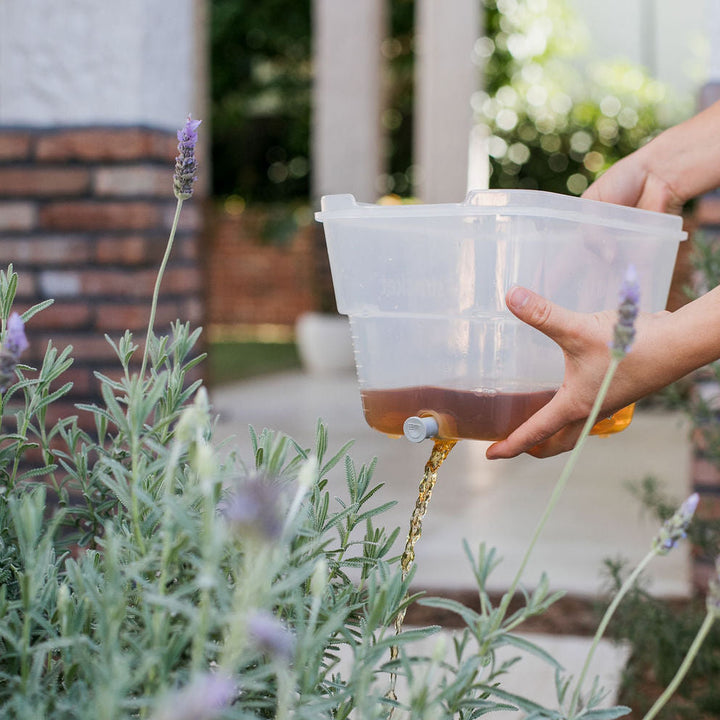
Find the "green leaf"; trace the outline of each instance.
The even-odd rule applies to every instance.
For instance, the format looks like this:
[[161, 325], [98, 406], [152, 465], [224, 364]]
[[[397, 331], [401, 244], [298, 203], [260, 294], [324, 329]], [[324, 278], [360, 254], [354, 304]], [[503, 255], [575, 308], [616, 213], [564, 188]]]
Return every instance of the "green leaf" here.
[[24, 322], [26, 322], [35, 315], [45, 309], [49, 307], [54, 303], [54, 299], [48, 299], [34, 305], [24, 312], [22, 313], [21, 317]]
[[631, 708], [624, 706], [616, 706], [608, 709], [590, 710], [577, 716], [577, 720], [615, 720], [615, 719], [629, 714], [632, 710]]
[[387, 512], [391, 508], [397, 505], [397, 501], [390, 501], [381, 505], [366, 511], [355, 518], [355, 524], [356, 526], [368, 519], [380, 514]]
[[[460, 707], [474, 709], [471, 718], [480, 717], [489, 713], [499, 711], [516, 711], [518, 706], [479, 699], [470, 699], [468, 700], [463, 700], [459, 703]], [[501, 715], [498, 720], [503, 720]], [[527, 720], [532, 716], [528, 716]]]
[[502, 641], [505, 643], [529, 653], [549, 664], [559, 670], [563, 669], [557, 660], [541, 647], [521, 637], [507, 633], [502, 635]]
[[249, 424], [248, 428], [249, 436], [250, 434], [251, 446], [253, 455], [256, 455], [258, 447], [258, 437], [256, 432], [253, 426]]
[[448, 610], [459, 615], [470, 628], [474, 628], [482, 618], [478, 613], [459, 602], [447, 598], [431, 597], [419, 600], [418, 604], [429, 607]]
[[17, 480], [26, 480], [40, 476], [48, 475], [54, 471], [58, 468], [57, 464], [53, 464], [42, 467], [30, 469], [18, 476]]
[[535, 713], [537, 717], [547, 718], [550, 720], [562, 720], [563, 717], [559, 711], [546, 708], [539, 704], [524, 697], [504, 690], [498, 686], [480, 683], [476, 687], [502, 699], [506, 700], [515, 704], [521, 709], [528, 713]]
[[343, 445], [338, 452], [334, 454], [332, 458], [325, 463], [320, 470], [319, 475], [321, 477], [325, 475], [339, 463], [345, 456], [350, 448], [354, 444], [354, 440], [350, 440]]
[[319, 464], [322, 464], [327, 447], [327, 443], [328, 439], [327, 434], [327, 429], [320, 418], [317, 423], [316, 430], [315, 453]]

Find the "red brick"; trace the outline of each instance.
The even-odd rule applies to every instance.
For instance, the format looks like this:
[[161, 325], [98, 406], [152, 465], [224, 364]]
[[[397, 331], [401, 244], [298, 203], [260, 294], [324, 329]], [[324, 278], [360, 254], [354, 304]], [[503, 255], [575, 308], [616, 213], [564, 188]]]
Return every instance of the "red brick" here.
[[38, 220], [38, 214], [36, 204], [29, 202], [12, 201], [6, 202], [0, 201], [0, 232], [5, 231], [25, 231], [33, 229], [36, 225]]
[[[112, 365], [105, 367], [105, 366], [98, 368], [98, 372], [116, 382], [124, 381], [124, 370], [118, 365]], [[138, 351], [130, 364], [131, 367], [137, 366], [139, 368], [142, 358], [140, 351]], [[99, 393], [100, 391], [100, 381], [95, 377], [95, 382]]]
[[293, 325], [299, 314], [316, 308], [316, 299], [312, 291], [313, 252], [311, 243], [312, 235], [308, 227], [301, 228], [288, 246], [279, 247], [264, 245], [255, 240], [261, 233], [262, 216], [254, 212], [247, 212], [238, 218], [221, 214], [210, 219], [208, 263], [205, 270], [207, 281], [207, 301], [208, 323], [213, 324], [261, 323], [268, 322]]
[[696, 514], [699, 519], [706, 520], [715, 520], [720, 519], [720, 497], [717, 496], [701, 494]]
[[[202, 227], [202, 208], [201, 203], [193, 199], [184, 201], [181, 212], [178, 225], [178, 229], [188, 232], [198, 232]], [[176, 202], [169, 203], [164, 207], [163, 218], [163, 226], [169, 231], [171, 229], [176, 208]]]
[[691, 432], [691, 436], [692, 446], [696, 453], [705, 453], [708, 449], [708, 439], [706, 431], [703, 427], [694, 427]]
[[[203, 383], [207, 383], [208, 377], [208, 366], [207, 359], [192, 368], [185, 376], [186, 386], [200, 379]], [[193, 356], [199, 355], [203, 350], [196, 347], [196, 351]]]
[[200, 258], [200, 248], [201, 242], [195, 237], [187, 237], [176, 238], [176, 246], [174, 250], [175, 257], [194, 262], [197, 262]]
[[696, 458], [692, 460], [691, 471], [691, 479], [694, 486], [711, 486], [720, 487], [720, 470], [712, 461], [702, 458]]
[[80, 195], [86, 193], [90, 186], [90, 172], [84, 168], [10, 167], [0, 168], [0, 193], [6, 196], [35, 196]]
[[202, 276], [198, 268], [192, 267], [168, 267], [164, 274], [160, 288], [161, 293], [169, 293], [178, 294], [195, 293], [201, 290], [203, 286], [202, 280]]
[[[33, 303], [37, 300], [37, 285], [35, 275], [28, 271], [18, 272], [18, 282], [16, 294], [16, 298], [21, 301], [27, 300], [28, 302]], [[3, 257], [1, 253], [0, 252], [0, 257]]]
[[95, 170], [93, 184], [95, 195], [103, 197], [129, 197], [136, 196], [173, 198], [173, 168], [169, 165], [163, 168], [147, 165], [139, 165], [130, 167], [103, 167]]
[[154, 248], [161, 243], [153, 243], [143, 236], [137, 235], [128, 235], [126, 236], [116, 236], [100, 237], [95, 244], [95, 258], [98, 263], [105, 264], [115, 264], [132, 265], [143, 264], [153, 260], [159, 261], [163, 254], [164, 248]]
[[694, 593], [700, 596], [704, 596], [707, 592], [710, 579], [715, 576], [716, 572], [714, 564], [695, 560], [692, 564], [692, 585]]
[[693, 256], [696, 250], [693, 243], [691, 234], [688, 229], [690, 223], [686, 220], [683, 225], [684, 229], [689, 232], [690, 238], [686, 241], [679, 244], [679, 246], [666, 305], [666, 309], [673, 312], [686, 304], [691, 300], [686, 289], [693, 286], [692, 275], [694, 270], [693, 263]]
[[145, 298], [149, 301], [152, 296], [156, 274], [154, 270], [102, 270], [88, 271], [82, 273], [81, 280], [82, 294], [89, 297], [98, 296], [112, 296], [138, 298]]
[[28, 331], [66, 329], [72, 329], [88, 326], [92, 318], [91, 306], [87, 303], [56, 301], [55, 303], [33, 317], [28, 324]]
[[[95, 428], [95, 423], [92, 414], [86, 411], [78, 409], [75, 404], [78, 400], [77, 398], [69, 397], [52, 404], [48, 407], [46, 417], [46, 427], [52, 427], [61, 419], [65, 419], [73, 416], [77, 417], [79, 427], [91, 433]], [[97, 381], [92, 377], [92, 381], [97, 388]], [[96, 396], [99, 392], [91, 392], [91, 396]], [[90, 398], [81, 398], [85, 403]]]
[[112, 336], [127, 329], [134, 331], [146, 328], [149, 318], [150, 309], [149, 304], [138, 305], [100, 304], [97, 308], [97, 328], [99, 332], [106, 332]]
[[[73, 387], [70, 393], [74, 396], [80, 395], [86, 397], [92, 394], [96, 389], [96, 381], [90, 369], [74, 365], [64, 372], [59, 379], [59, 383], [73, 382]], [[67, 343], [58, 343], [58, 348], [64, 348]], [[79, 357], [73, 353], [73, 357]]]
[[0, 239], [0, 257], [7, 261], [30, 263], [36, 264], [40, 266], [76, 263], [82, 263], [88, 261], [91, 257], [89, 241], [84, 238], [69, 236], [64, 237], [35, 235], [30, 238], [14, 238]]
[[31, 133], [22, 131], [2, 131], [0, 134], [0, 160], [5, 161], [11, 161], [24, 160], [29, 157], [31, 145]]
[[[168, 134], [157, 131], [150, 134], [148, 142], [150, 149], [150, 156], [158, 160], [169, 162], [175, 159], [178, 153], [178, 143], [176, 133], [170, 133]], [[202, 146], [202, 142], [199, 144]]]
[[154, 159], [170, 162], [176, 151], [177, 140], [172, 135], [138, 128], [88, 128], [84, 129], [70, 129], [49, 133], [37, 139], [36, 158], [42, 161], [62, 161], [75, 160], [92, 162], [123, 161]]
[[694, 223], [698, 226], [713, 225], [720, 225], [720, 199], [710, 196], [700, 198], [697, 202], [693, 218]]
[[205, 322], [205, 310], [204, 305], [200, 299], [196, 298], [189, 298], [184, 301], [179, 312], [176, 312], [172, 320], [179, 320], [190, 323], [191, 327], [194, 328], [204, 324]]
[[47, 229], [120, 230], [136, 230], [156, 227], [161, 219], [160, 209], [151, 203], [141, 202], [113, 202], [70, 201], [47, 204], [40, 211], [40, 226]]
[[[114, 296], [141, 299], [147, 299], [149, 304], [153, 294], [158, 272], [155, 268], [138, 270], [110, 269], [105, 270], [99, 269], [81, 272], [79, 281], [82, 294], [90, 299], [97, 296]], [[175, 268], [171, 266], [166, 269], [163, 277], [160, 292], [161, 297], [171, 294], [184, 294], [197, 292], [202, 288], [200, 272], [194, 268]]]
[[113, 348], [104, 336], [104, 333], [95, 331], [85, 334], [75, 333], [64, 333], [53, 340], [54, 344], [65, 349], [69, 344], [73, 348], [72, 352], [72, 356], [78, 360], [93, 360], [104, 361], [116, 359], [117, 356]]

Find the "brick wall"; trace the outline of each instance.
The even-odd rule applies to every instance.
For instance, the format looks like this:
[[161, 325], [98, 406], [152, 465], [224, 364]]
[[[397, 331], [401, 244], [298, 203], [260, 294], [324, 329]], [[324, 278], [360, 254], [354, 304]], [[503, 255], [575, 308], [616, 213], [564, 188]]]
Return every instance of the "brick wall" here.
[[[701, 496], [697, 514], [700, 519], [715, 522], [720, 521], [720, 465], [718, 461], [718, 453], [720, 437], [720, 385], [717, 381], [713, 372], [704, 368], [693, 374], [693, 383], [691, 391], [695, 398], [707, 405], [710, 411], [708, 417], [697, 424], [692, 430], [691, 491], [696, 492]], [[698, 230], [714, 242], [720, 242], [720, 194], [714, 193], [699, 199], [694, 215], [694, 222]], [[715, 557], [704, 554], [699, 547], [694, 547], [692, 555], [693, 565], [693, 587], [697, 593], [704, 594], [715, 571]]]
[[[45, 298], [55, 298], [55, 305], [32, 318], [26, 329], [32, 347], [23, 359], [33, 365], [41, 360], [49, 338], [59, 347], [73, 345], [75, 362], [66, 377], [74, 383], [72, 401], [92, 399], [98, 393], [93, 371], [116, 372], [118, 364], [103, 334], [119, 337], [126, 328], [131, 330], [142, 345], [157, 270], [165, 248], [175, 206], [171, 182], [177, 143], [174, 133], [139, 127], [88, 127], [84, 128], [36, 129], [0, 128], [0, 263], [4, 268], [11, 262], [20, 276], [16, 306], [20, 311]], [[171, 321], [179, 317], [197, 326], [203, 321], [202, 274], [198, 261], [198, 242], [201, 225], [201, 204], [195, 197], [185, 203], [170, 263], [162, 286], [155, 331], [165, 333]]]
[[207, 320], [209, 325], [225, 326], [270, 323], [292, 327], [299, 315], [306, 311], [316, 309], [318, 302], [313, 290], [313, 276], [315, 268], [313, 238], [315, 222], [302, 226], [290, 241], [276, 245], [262, 239], [265, 216], [260, 212], [247, 210], [235, 215], [218, 208], [209, 222], [207, 264]]

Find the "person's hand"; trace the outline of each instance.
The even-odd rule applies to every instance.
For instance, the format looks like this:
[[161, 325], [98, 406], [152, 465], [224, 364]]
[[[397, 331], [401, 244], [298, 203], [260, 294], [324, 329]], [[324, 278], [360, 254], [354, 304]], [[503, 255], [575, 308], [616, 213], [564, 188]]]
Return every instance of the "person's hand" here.
[[583, 198], [595, 200], [660, 212], [679, 214], [683, 206], [683, 200], [673, 188], [669, 179], [661, 176], [650, 167], [651, 158], [648, 153], [640, 150], [624, 158], [613, 165], [583, 193]]
[[648, 143], [616, 163], [595, 181], [583, 194], [585, 198], [656, 211], [679, 214], [685, 201], [720, 186], [720, 135], [717, 130], [720, 120], [720, 102], [716, 102], [690, 119], [663, 132]]
[[[610, 361], [610, 343], [618, 314], [611, 311], [588, 314], [577, 313], [561, 307], [524, 288], [515, 287], [507, 294], [507, 306], [517, 317], [545, 334], [561, 346], [565, 359], [565, 373], [562, 385], [553, 398], [506, 439], [492, 444], [485, 453], [488, 459], [511, 458], [525, 452], [537, 457], [548, 457], [571, 449], [575, 444], [589, 415]], [[662, 353], [657, 352], [657, 343], [662, 341], [664, 320], [671, 315], [664, 312], [655, 314], [640, 314], [637, 323], [636, 351], [629, 354], [620, 362], [601, 410], [599, 419], [606, 417], [652, 391], [664, 386], [669, 380], [662, 363]]]

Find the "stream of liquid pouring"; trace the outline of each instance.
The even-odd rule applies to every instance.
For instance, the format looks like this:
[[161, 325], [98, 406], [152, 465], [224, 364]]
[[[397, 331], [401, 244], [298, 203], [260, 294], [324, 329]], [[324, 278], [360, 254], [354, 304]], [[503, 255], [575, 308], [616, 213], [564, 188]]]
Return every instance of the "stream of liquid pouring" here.
[[[436, 439], [428, 461], [425, 466], [423, 477], [420, 483], [416, 502], [411, 516], [409, 531], [401, 559], [402, 578], [405, 579], [415, 559], [415, 546], [422, 533], [422, 521], [426, 514], [431, 495], [437, 480], [438, 470], [456, 443], [456, 440], [450, 440]], [[394, 627], [396, 635], [401, 632], [406, 610], [402, 610], [395, 619]], [[391, 674], [391, 688], [387, 696], [394, 700], [398, 699], [395, 693], [397, 675]], [[395, 644], [390, 651], [391, 660], [397, 659], [399, 653], [398, 648]]]

